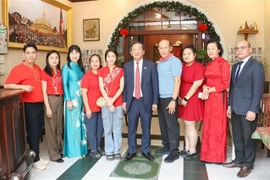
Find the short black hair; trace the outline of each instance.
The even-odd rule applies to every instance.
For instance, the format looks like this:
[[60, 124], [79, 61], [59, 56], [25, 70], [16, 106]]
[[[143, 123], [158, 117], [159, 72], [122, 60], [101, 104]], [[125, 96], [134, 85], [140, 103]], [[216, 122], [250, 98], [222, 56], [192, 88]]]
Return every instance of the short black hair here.
[[194, 53], [192, 54], [196, 54], [196, 50], [194, 46], [195, 45], [189, 45], [185, 47], [184, 47], [182, 51], [182, 56], [185, 49], [189, 49]]
[[143, 43], [138, 41], [135, 41], [130, 45], [129, 50], [130, 51], [131, 51], [133, 46], [136, 44], [141, 44], [143, 50], [146, 50], [143, 48], [145, 48]]
[[23, 50], [23, 52], [25, 52], [27, 48], [31, 47], [35, 49], [37, 52], [37, 47], [34, 43], [30, 42], [31, 43], [26, 43], [28, 44], [24, 45]]
[[220, 50], [219, 54], [218, 52], [219, 56], [222, 56], [223, 52], [223, 49], [221, 44], [219, 40], [215, 39], [211, 39], [207, 42], [206, 47], [209, 45], [207, 44], [214, 43], [217, 45], [218, 50]]

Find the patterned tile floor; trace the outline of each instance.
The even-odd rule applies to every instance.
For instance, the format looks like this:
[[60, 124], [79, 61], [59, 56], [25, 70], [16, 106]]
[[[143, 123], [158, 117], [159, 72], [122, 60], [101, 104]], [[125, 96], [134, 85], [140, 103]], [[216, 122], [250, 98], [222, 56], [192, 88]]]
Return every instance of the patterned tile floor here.
[[[50, 163], [45, 171], [39, 171], [35, 169], [31, 169], [29, 180], [51, 180], [55, 179], [62, 180], [77, 180], [81, 179], [86, 180], [138, 180], [146, 179], [153, 180], [205, 180], [232, 180], [239, 179], [236, 175], [239, 170], [238, 168], [228, 169], [219, 165], [209, 164], [205, 164], [199, 161], [199, 157], [193, 159], [188, 161], [180, 158], [173, 163], [163, 163], [165, 156], [159, 158], [162, 164], [158, 165], [147, 162], [148, 166], [147, 167], [152, 166], [154, 167], [148, 175], [132, 175], [132, 177], [126, 176], [122, 176], [124, 171], [121, 171], [121, 167], [125, 166], [125, 162], [117, 160], [111, 161], [107, 161], [105, 157], [97, 160], [90, 157], [89, 155], [84, 158], [64, 158], [65, 162], [60, 164], [53, 162]], [[255, 167], [251, 174], [245, 179], [260, 180], [270, 180], [270, 158], [266, 158], [266, 149], [262, 149], [259, 147], [260, 143], [258, 145]], [[145, 164], [138, 162], [137, 167], [131, 166], [130, 172], [132, 171], [136, 173], [139, 169], [143, 169], [142, 171], [147, 171]], [[48, 159], [48, 154], [46, 150], [46, 144], [45, 141], [41, 144], [41, 156]], [[121, 151], [123, 156], [127, 149], [127, 139], [124, 137]], [[152, 146], [160, 146], [161, 144], [160, 140], [152, 140]], [[227, 161], [229, 161], [231, 156], [231, 147], [228, 145], [228, 156]], [[133, 161], [143, 161], [139, 157]], [[180, 142], [180, 150], [183, 146], [183, 142]], [[140, 143], [139, 139], [137, 143]], [[150, 178], [149, 174], [152, 174]]]
[[[118, 160], [111, 161], [107, 161], [105, 156], [98, 160], [92, 159], [89, 155], [84, 158], [64, 158], [64, 163], [58, 164], [60, 163], [51, 162], [45, 171], [39, 171], [35, 169], [31, 170], [29, 179], [32, 180], [81, 180], [79, 179], [88, 180], [141, 180], [149, 178], [149, 176], [138, 176], [132, 175], [132, 177], [118, 177], [121, 172], [117, 175], [115, 170], [120, 169], [121, 166], [127, 162], [122, 162]], [[205, 164], [199, 161], [199, 155], [198, 157], [188, 161], [180, 158], [173, 163], [164, 163], [163, 161], [166, 156], [163, 156], [160, 166], [152, 169], [152, 174], [158, 174], [151, 179], [164, 180], [234, 180], [239, 179], [236, 175], [239, 170], [238, 168], [228, 169], [220, 165], [210, 164]], [[270, 158], [266, 158], [266, 149], [260, 149], [261, 142], [258, 140], [258, 145], [254, 170], [252, 172], [246, 179], [257, 180], [270, 180]], [[160, 135], [160, 130], [157, 117], [154, 115], [151, 125], [151, 135]], [[47, 159], [49, 159], [45, 140], [41, 145], [41, 156]], [[127, 138], [123, 138], [122, 147], [121, 151], [123, 156], [127, 149]], [[161, 140], [151, 140], [152, 146], [161, 146]], [[228, 146], [227, 162], [231, 160], [231, 146]], [[183, 136], [183, 125], [181, 120], [179, 118], [181, 136]], [[123, 120], [123, 133], [127, 134], [127, 127]], [[136, 169], [140, 169], [143, 165], [135, 167], [135, 168], [131, 166], [131, 172], [132, 170], [136, 173]], [[137, 134], [141, 134], [140, 122], [138, 126]], [[179, 150], [183, 149], [183, 140], [180, 143]], [[140, 144], [140, 140], [138, 138], [138, 144]], [[199, 123], [198, 128], [199, 130]]]

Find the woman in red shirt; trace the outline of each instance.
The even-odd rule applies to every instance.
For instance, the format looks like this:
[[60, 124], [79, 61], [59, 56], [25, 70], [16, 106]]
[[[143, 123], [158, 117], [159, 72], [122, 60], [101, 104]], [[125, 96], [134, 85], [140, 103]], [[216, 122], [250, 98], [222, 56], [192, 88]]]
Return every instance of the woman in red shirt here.
[[54, 161], [60, 163], [64, 162], [62, 158], [62, 151], [63, 147], [62, 140], [62, 136], [63, 124], [62, 126], [63, 118], [63, 96], [62, 79], [60, 65], [60, 53], [54, 50], [52, 50], [47, 53], [46, 60], [46, 65], [44, 69], [41, 73], [42, 87], [44, 101], [45, 109], [45, 113], [44, 120], [46, 135], [48, 150], [51, 161]]
[[[118, 55], [116, 51], [109, 49], [105, 52], [105, 61], [107, 62], [107, 66], [103, 67], [98, 71], [100, 91], [101, 91], [102, 95], [107, 101], [107, 106], [102, 108], [102, 117], [105, 136], [105, 149], [106, 159], [109, 160], [120, 159], [121, 155], [120, 151], [122, 140], [122, 121], [123, 117], [122, 102], [122, 94], [124, 86], [124, 73], [123, 69], [116, 66], [115, 65]], [[113, 133], [113, 139], [112, 136], [112, 131]]]
[[200, 92], [202, 92], [202, 85], [204, 77], [204, 66], [200, 63], [195, 61], [196, 53], [196, 48], [192, 45], [188, 45], [183, 50], [183, 65], [179, 95], [179, 100], [180, 102], [178, 108], [178, 116], [182, 119], [184, 123], [185, 139], [185, 148], [179, 152], [179, 155], [186, 159], [190, 159], [197, 156], [196, 149], [197, 142], [198, 138], [198, 133], [196, 129], [196, 122], [203, 120], [203, 112], [204, 108], [203, 103], [204, 103], [202, 99], [198, 98]]
[[99, 84], [98, 69], [102, 67], [101, 64], [101, 58], [98, 54], [94, 54], [88, 59], [90, 60], [90, 64], [91, 70], [90, 70], [83, 76], [82, 81], [81, 87], [82, 89], [82, 94], [85, 110], [85, 119], [88, 137], [88, 141], [91, 149], [90, 155], [94, 158], [100, 158], [104, 153], [104, 152], [100, 147], [103, 131], [103, 126], [101, 116], [101, 108], [95, 104], [97, 100], [101, 95], [101, 93], [99, 88]]

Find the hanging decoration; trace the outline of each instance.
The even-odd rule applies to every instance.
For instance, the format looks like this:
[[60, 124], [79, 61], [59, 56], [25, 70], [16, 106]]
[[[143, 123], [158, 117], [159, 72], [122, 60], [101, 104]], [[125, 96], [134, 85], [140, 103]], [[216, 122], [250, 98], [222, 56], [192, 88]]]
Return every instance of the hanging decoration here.
[[205, 31], [207, 30], [207, 33], [209, 33], [210, 37], [215, 39], [220, 40], [219, 36], [216, 32], [212, 22], [208, 20], [206, 16], [201, 12], [195, 8], [190, 6], [185, 5], [177, 1], [178, 2], [172, 1], [165, 1], [161, 2], [154, 2], [149, 4], [143, 5], [128, 13], [128, 15], [123, 18], [118, 25], [114, 31], [112, 35], [111, 40], [108, 46], [108, 48], [112, 48], [116, 49], [117, 46], [119, 42], [119, 38], [124, 35], [121, 34], [121, 30], [125, 29], [127, 30], [130, 23], [145, 11], [148, 11], [154, 9], [152, 8], [157, 8], [160, 12], [161, 8], [165, 8], [169, 11], [174, 11], [180, 14], [180, 11], [183, 15], [192, 16], [196, 18], [196, 20], [203, 22], [201, 24], [205, 24], [207, 28]]
[[205, 32], [207, 29], [208, 28], [207, 25], [202, 23], [203, 24], [200, 24], [198, 28], [200, 32]]
[[128, 29], [124, 28], [120, 30], [120, 33], [122, 36], [123, 37], [127, 36], [129, 32]]

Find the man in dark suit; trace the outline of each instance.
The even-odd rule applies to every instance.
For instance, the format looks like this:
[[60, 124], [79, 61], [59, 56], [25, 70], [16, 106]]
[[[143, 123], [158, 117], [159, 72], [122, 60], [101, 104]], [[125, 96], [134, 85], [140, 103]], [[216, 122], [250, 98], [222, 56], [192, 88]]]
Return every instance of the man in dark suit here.
[[222, 164], [224, 166], [230, 168], [237, 167], [241, 168], [237, 175], [239, 177], [247, 177], [253, 168], [255, 160], [256, 150], [256, 140], [251, 139], [252, 133], [256, 130], [257, 120], [258, 115], [260, 108], [260, 101], [261, 101], [264, 89], [264, 69], [262, 64], [251, 57], [251, 53], [252, 49], [250, 44], [247, 40], [242, 40], [237, 43], [235, 48], [237, 57], [240, 61], [232, 67], [229, 95], [229, 106], [227, 112], [227, 116], [232, 119], [232, 124], [233, 134], [235, 149], [235, 154], [236, 158], [231, 162]]
[[128, 118], [128, 138], [129, 152], [125, 158], [126, 161], [131, 160], [136, 154], [136, 148], [137, 144], [136, 135], [139, 117], [140, 117], [141, 121], [142, 134], [141, 145], [141, 150], [142, 156], [151, 161], [155, 160], [150, 153], [151, 144], [150, 133], [151, 126], [152, 112], [157, 109], [158, 99], [158, 80], [156, 66], [153, 62], [143, 59], [144, 52], [144, 45], [139, 42], [134, 42], [131, 46], [130, 53], [134, 60], [128, 62], [124, 64], [124, 80], [125, 78], [124, 86], [123, 105], [123, 109], [127, 112]]

